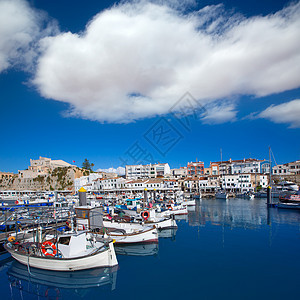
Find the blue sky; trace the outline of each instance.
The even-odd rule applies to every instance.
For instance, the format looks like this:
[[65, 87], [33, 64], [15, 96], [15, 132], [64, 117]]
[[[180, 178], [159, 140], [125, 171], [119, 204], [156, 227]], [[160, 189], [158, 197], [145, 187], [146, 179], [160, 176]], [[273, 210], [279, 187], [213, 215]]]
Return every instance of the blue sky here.
[[[0, 21], [0, 54], [1, 124], [0, 171], [16, 172], [27, 167], [30, 159], [42, 156], [60, 159], [80, 165], [86, 157], [95, 164], [95, 169], [117, 167], [140, 162], [168, 162], [172, 168], [186, 165], [188, 161], [203, 160], [208, 167], [210, 161], [219, 161], [221, 147], [224, 159], [240, 159], [245, 157], [268, 158], [268, 147], [271, 146], [278, 164], [296, 160], [300, 157], [299, 129], [300, 103], [300, 38], [299, 25], [300, 15], [299, 2], [275, 1], [158, 1], [129, 1], [114, 5], [113, 1], [88, 1], [88, 5], [80, 1], [12, 1], [0, 0]], [[17, 10], [12, 10], [8, 2]]]

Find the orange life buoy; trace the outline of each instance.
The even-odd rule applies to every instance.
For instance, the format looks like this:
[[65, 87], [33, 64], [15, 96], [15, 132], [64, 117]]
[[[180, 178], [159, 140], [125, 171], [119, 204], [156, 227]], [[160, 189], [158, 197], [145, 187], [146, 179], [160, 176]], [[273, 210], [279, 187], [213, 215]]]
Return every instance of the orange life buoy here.
[[[42, 249], [43, 254], [46, 256], [55, 256], [57, 252], [56, 247], [53, 243], [49, 241], [45, 241], [42, 245], [41, 249]], [[48, 252], [48, 249], [52, 250], [50, 251], [52, 252]]]
[[11, 243], [15, 241], [17, 239], [13, 236], [9, 236], [8, 238], [8, 242], [12, 242]]
[[143, 211], [142, 214], [141, 214], [145, 221], [146, 220], [149, 218], [149, 212], [147, 211]]

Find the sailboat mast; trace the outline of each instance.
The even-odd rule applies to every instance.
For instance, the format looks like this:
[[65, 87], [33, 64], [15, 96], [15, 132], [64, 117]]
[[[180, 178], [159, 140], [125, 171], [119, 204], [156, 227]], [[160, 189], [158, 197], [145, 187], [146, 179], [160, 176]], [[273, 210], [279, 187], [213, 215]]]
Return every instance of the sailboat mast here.
[[271, 153], [271, 148], [269, 145], [269, 185], [271, 188], [272, 182], [272, 174], [271, 176], [272, 172], [272, 168]]
[[269, 186], [268, 191], [269, 189], [269, 198], [267, 202], [271, 203], [272, 205], [272, 189], [271, 191], [272, 185], [272, 168], [271, 153], [271, 148], [269, 145], [269, 166], [270, 164], [269, 171]]

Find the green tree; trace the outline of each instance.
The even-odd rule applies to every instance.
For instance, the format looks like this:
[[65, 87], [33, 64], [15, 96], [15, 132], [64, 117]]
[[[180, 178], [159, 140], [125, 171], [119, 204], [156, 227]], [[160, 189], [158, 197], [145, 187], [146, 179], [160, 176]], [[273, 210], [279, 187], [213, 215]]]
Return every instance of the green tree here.
[[86, 169], [87, 170], [92, 171], [92, 169], [94, 166], [94, 164], [89, 162], [89, 161], [86, 157], [84, 161], [82, 164], [82, 168]]

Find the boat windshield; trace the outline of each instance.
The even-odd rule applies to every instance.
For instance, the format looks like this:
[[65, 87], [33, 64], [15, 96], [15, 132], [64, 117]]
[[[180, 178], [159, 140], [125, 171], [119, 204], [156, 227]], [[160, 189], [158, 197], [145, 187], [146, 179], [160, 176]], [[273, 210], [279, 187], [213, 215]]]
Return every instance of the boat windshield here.
[[70, 236], [66, 236], [64, 237], [60, 237], [58, 243], [64, 245], [69, 245], [71, 237]]

